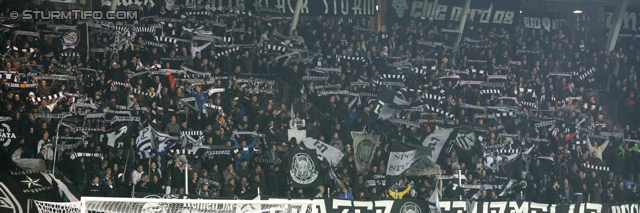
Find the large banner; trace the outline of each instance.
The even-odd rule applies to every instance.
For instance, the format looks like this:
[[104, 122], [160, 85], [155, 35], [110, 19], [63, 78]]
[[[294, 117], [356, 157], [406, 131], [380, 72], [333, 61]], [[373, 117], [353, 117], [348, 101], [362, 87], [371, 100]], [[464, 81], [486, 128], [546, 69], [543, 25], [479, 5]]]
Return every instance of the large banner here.
[[[624, 17], [620, 31], [619, 36], [622, 37], [629, 37], [637, 33], [640, 28], [638, 25], [638, 19], [640, 19], [640, 6], [635, 6], [633, 7], [628, 7], [626, 13], [625, 11]], [[610, 28], [615, 23], [614, 10], [615, 10], [613, 6], [606, 6], [605, 9], [606, 13], [606, 17], [605, 24], [606, 28]]]
[[555, 30], [559, 29], [563, 26], [566, 21], [565, 12], [525, 12], [522, 14], [523, 20], [523, 25], [525, 28], [538, 29], [543, 29], [547, 31]]
[[[434, 0], [388, 0], [389, 4], [387, 8], [387, 18], [390, 24], [397, 22], [400, 24], [407, 23], [413, 19], [429, 19], [435, 21], [452, 21], [459, 22], [462, 15], [465, 0], [450, 0], [446, 1]], [[467, 24], [473, 23], [492, 24], [506, 24], [511, 25], [517, 20], [515, 16], [517, 14], [509, 2], [497, 4], [487, 1], [472, 1], [468, 18], [472, 22]]]
[[[153, 6], [157, 4], [165, 5], [169, 10], [175, 5], [195, 5], [196, 3], [202, 5], [210, 5], [211, 8], [235, 8], [254, 11], [266, 11], [285, 14], [293, 14], [298, 0], [207, 0], [204, 1], [200, 0], [185, 0], [181, 1], [161, 0], [120, 0], [118, 6], [125, 7], [134, 5], [143, 6], [150, 4]], [[301, 14], [306, 15], [345, 16], [370, 16], [375, 15], [375, 11], [377, 0], [302, 0]], [[112, 1], [110, 0], [102, 0], [102, 6], [110, 6]]]
[[[640, 212], [640, 203], [601, 204], [595, 203], [587, 203], [567, 205], [568, 204], [547, 204], [524, 201], [499, 201], [495, 202], [455, 201], [441, 201], [439, 203], [440, 213], [482, 213], [505, 212], [526, 213], [530, 212], [543, 213], [547, 212], [566, 213], [631, 213]], [[426, 213], [430, 212], [428, 201], [414, 200], [408, 199], [396, 200], [355, 201], [330, 198], [324, 199], [314, 199], [316, 207], [318, 213], [333, 213], [350, 212], [373, 213]], [[176, 199], [212, 199], [210, 198], [193, 195], [153, 195], [140, 193], [136, 193], [135, 198], [153, 198]], [[255, 210], [259, 209], [254, 205], [250, 205], [250, 199], [246, 204], [241, 205], [231, 204], [226, 204], [224, 208], [229, 212], [236, 212], [228, 210], [235, 209], [247, 209], [251, 207]], [[284, 209], [290, 209], [295, 206], [295, 199], [291, 200], [271, 197], [263, 195], [254, 199], [260, 200], [281, 201], [291, 201], [291, 205]], [[222, 208], [221, 204], [199, 204], [196, 209], [219, 209], [214, 207]], [[293, 209], [301, 210], [299, 206]], [[142, 205], [138, 208], [142, 209]]]
[[[567, 213], [629, 213], [640, 212], [639, 203], [610, 204], [584, 203], [580, 204], [566, 205], [546, 204], [523, 201], [478, 202], [456, 201], [439, 201], [440, 213], [480, 213], [509, 212], [524, 213], [533, 212], [542, 213], [546, 212]], [[316, 200], [316, 208], [319, 213], [333, 213], [348, 212], [375, 213], [379, 212], [390, 213], [426, 213], [430, 212], [428, 202], [424, 201], [403, 199], [403, 200], [356, 201], [327, 198], [329, 199]], [[284, 199], [272, 199], [267, 200], [286, 200]]]

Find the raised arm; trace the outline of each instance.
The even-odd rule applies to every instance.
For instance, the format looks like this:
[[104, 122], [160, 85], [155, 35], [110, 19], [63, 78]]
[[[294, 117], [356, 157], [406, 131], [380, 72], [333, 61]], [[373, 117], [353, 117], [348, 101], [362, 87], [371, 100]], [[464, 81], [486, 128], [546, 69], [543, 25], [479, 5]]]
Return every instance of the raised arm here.
[[258, 139], [258, 137], [254, 137], [254, 138], [251, 143], [252, 144], [250, 144], [246, 147], [250, 148], [254, 148], [256, 146]]
[[637, 149], [640, 148], [640, 144], [636, 143], [633, 147], [629, 148], [629, 151], [632, 151]]
[[586, 140], [587, 146], [589, 151], [591, 152], [595, 151], [595, 150], [590, 141], [590, 139], [587, 135]]
[[399, 193], [399, 197], [403, 197], [406, 193], [410, 192], [411, 188], [412, 190], [412, 185], [410, 185], [406, 187], [406, 189], [400, 192]]
[[193, 47], [196, 51], [197, 52], [202, 52], [200, 51], [206, 48], [213, 43], [209, 42], [205, 44], [197, 47]]
[[606, 140], [602, 145], [601, 147], [598, 147], [603, 150], [606, 149], [606, 146], [607, 148], [610, 141], [608, 140]]
[[235, 134], [232, 134], [231, 138], [230, 136], [230, 139], [236, 147], [240, 149], [242, 148], [240, 144], [238, 142], [235, 136]]

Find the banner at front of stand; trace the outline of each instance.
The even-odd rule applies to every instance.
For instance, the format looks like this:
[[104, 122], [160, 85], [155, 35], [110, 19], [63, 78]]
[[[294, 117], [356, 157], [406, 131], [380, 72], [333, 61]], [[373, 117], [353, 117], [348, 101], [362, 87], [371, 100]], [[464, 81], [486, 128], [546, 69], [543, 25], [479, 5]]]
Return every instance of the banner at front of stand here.
[[536, 29], [543, 29], [549, 31], [561, 29], [566, 21], [566, 12], [542, 12], [524, 12], [522, 15], [523, 21], [523, 25], [525, 28]]
[[[385, 200], [363, 201], [357, 201], [329, 198], [323, 199], [315, 199], [316, 207], [319, 213], [335, 213], [350, 212], [373, 213], [383, 212], [404, 213], [429, 213], [430, 211], [429, 206], [427, 201], [413, 200]], [[467, 201], [441, 201], [440, 204], [442, 213], [450, 212], [455, 213], [461, 212], [459, 213], [467, 212]], [[261, 199], [279, 201], [287, 201], [287, 199], [275, 198], [269, 198], [263, 195]], [[291, 203], [296, 203], [293, 199]]]
[[[544, 212], [567, 213], [629, 213], [640, 212], [640, 203], [607, 204], [587, 203], [567, 205], [537, 203], [525, 201], [508, 201], [486, 202], [448, 201], [439, 201], [440, 213], [482, 213], [505, 212], [523, 212], [521, 213], [533, 212], [544, 213]], [[318, 213], [329, 213], [352, 212], [370, 213], [383, 212], [406, 213], [426, 213], [430, 212], [429, 203], [425, 201], [405, 199], [399, 200], [352, 201], [348, 200], [329, 198], [323, 199], [315, 199]], [[262, 199], [267, 200], [285, 201], [288, 199], [272, 198], [262, 196]], [[292, 203], [296, 203], [293, 199]]]
[[[396, 22], [401, 25], [406, 25], [412, 20], [428, 19], [437, 22], [459, 22], [464, 8], [464, 0], [388, 0], [387, 13], [386, 17], [388, 26], [392, 26]], [[468, 18], [472, 22], [467, 22], [467, 24], [500, 24], [511, 25], [517, 22], [517, 16], [520, 13], [515, 11], [517, 1], [501, 1], [499, 5], [489, 1], [479, 0], [481, 1], [472, 1]]]
[[[629, 6], [626, 11], [624, 15], [622, 25], [620, 29], [619, 36], [622, 37], [630, 37], [637, 34], [640, 29], [640, 24], [637, 22], [640, 21], [640, 6]], [[615, 10], [614, 6], [604, 6], [606, 12], [605, 19], [605, 25], [607, 29], [606, 33], [608, 33], [609, 29], [615, 22], [616, 17], [614, 15]]]

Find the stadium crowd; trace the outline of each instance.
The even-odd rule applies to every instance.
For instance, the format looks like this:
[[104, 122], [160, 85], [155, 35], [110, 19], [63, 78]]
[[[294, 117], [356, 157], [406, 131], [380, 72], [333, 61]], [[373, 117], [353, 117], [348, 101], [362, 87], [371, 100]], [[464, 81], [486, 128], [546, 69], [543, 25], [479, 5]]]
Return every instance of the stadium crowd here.
[[[613, 52], [604, 51], [602, 42], [592, 37], [574, 40], [562, 30], [526, 29], [520, 25], [508, 26], [468, 23], [462, 36], [455, 30], [457, 23], [417, 20], [405, 26], [400, 23], [388, 24], [377, 32], [369, 18], [351, 18], [304, 17], [291, 36], [286, 36], [291, 21], [280, 14], [262, 15], [218, 10], [198, 17], [188, 9], [173, 10], [161, 4], [142, 6], [143, 15], [188, 20], [168, 23], [152, 19], [128, 21], [127, 25], [145, 27], [162, 24], [154, 33], [128, 33], [136, 36], [114, 53], [68, 48], [54, 37], [14, 36], [15, 30], [36, 31], [37, 23], [23, 20], [3, 30], [4, 45], [0, 49], [4, 56], [3, 70], [20, 72], [17, 79], [3, 79], [0, 91], [2, 95], [2, 116], [12, 117], [12, 131], [20, 136], [19, 143], [10, 145], [9, 154], [21, 148], [21, 158], [43, 158], [49, 171], [55, 166], [87, 196], [131, 197], [133, 193], [169, 194], [195, 194], [205, 197], [243, 199], [259, 194], [290, 198], [333, 197], [356, 200], [393, 199], [428, 199], [437, 188], [443, 188], [442, 199], [466, 199], [488, 201], [520, 199], [544, 203], [568, 203], [580, 200], [601, 203], [638, 201], [640, 196], [636, 183], [640, 175], [640, 144], [630, 141], [640, 138], [640, 132], [625, 124], [614, 124], [607, 118], [611, 115], [596, 96], [598, 90], [633, 101], [639, 92], [635, 68], [640, 62], [637, 43], [623, 44]], [[464, 184], [481, 187], [460, 187], [457, 179], [437, 178], [433, 176], [407, 177], [396, 183], [384, 183], [390, 146], [400, 142], [421, 145], [424, 138], [441, 128], [451, 128], [462, 125], [473, 126], [482, 137], [483, 152], [462, 158], [451, 153], [440, 165], [443, 176], [461, 173], [465, 175]], [[162, 133], [177, 137], [187, 131], [202, 131], [202, 145], [237, 146], [239, 151], [226, 154], [183, 155], [167, 151], [149, 154], [139, 151], [134, 136], [128, 145], [111, 147], [87, 135], [109, 130], [119, 122], [101, 122], [114, 117], [118, 113], [140, 116], [140, 129], [150, 125]], [[291, 128], [304, 129], [308, 135], [342, 151], [345, 155], [338, 167], [322, 167], [335, 170], [338, 176], [324, 175], [321, 187], [292, 188], [288, 174], [287, 153], [300, 148], [299, 139], [288, 140], [287, 130]], [[447, 115], [404, 110], [393, 115], [394, 120], [420, 122], [416, 125], [379, 119], [375, 97], [329, 94], [325, 91], [343, 91], [377, 94], [379, 87], [394, 88], [409, 103], [433, 93], [442, 98], [428, 103]], [[356, 171], [351, 130], [381, 135], [369, 171], [362, 173]], [[89, 47], [104, 48], [121, 41], [124, 30], [115, 32], [89, 33]], [[233, 41], [202, 42], [191, 38], [207, 31], [222, 37], [233, 37]], [[36, 118], [40, 114], [59, 114], [66, 112], [78, 113], [58, 130], [58, 118]], [[3, 8], [25, 7], [52, 10], [54, 6], [47, 1], [41, 4], [9, 5]], [[279, 58], [284, 52], [270, 47], [307, 51], [289, 58]], [[497, 188], [512, 179], [517, 181], [512, 193], [500, 196], [505, 191]], [[54, 154], [55, 137], [81, 137], [81, 141], [59, 140], [58, 156]], [[504, 108], [518, 115], [500, 117], [488, 116], [482, 111], [502, 113]], [[481, 88], [478, 82], [488, 80], [505, 84], [501, 87]], [[380, 85], [390, 81], [389, 74], [406, 76], [398, 84]], [[82, 114], [105, 113], [107, 118], [85, 118]], [[102, 153], [102, 158], [77, 156], [76, 153]], [[37, 76], [83, 76], [74, 80]], [[154, 38], [165, 36], [185, 41], [160, 41]], [[213, 83], [193, 84], [185, 79], [199, 79]], [[224, 46], [232, 43], [246, 45], [234, 50]], [[15, 86], [11, 83], [36, 84], [34, 88]], [[76, 25], [78, 21], [60, 21], [59, 25]], [[228, 32], [217, 23], [241, 30]], [[535, 125], [549, 120], [558, 121], [553, 125]], [[163, 69], [180, 70], [170, 74], [162, 74]], [[90, 102], [96, 108], [73, 104]], [[453, 46], [458, 36], [462, 41], [459, 48]], [[210, 92], [212, 88], [225, 88], [225, 92]], [[148, 41], [163, 43], [162, 47], [151, 45]], [[195, 97], [193, 104], [180, 100]], [[78, 68], [86, 68], [97, 72], [81, 72]], [[39, 99], [61, 93], [66, 95]], [[150, 74], [136, 74], [151, 70]], [[243, 135], [239, 132], [257, 132]]]

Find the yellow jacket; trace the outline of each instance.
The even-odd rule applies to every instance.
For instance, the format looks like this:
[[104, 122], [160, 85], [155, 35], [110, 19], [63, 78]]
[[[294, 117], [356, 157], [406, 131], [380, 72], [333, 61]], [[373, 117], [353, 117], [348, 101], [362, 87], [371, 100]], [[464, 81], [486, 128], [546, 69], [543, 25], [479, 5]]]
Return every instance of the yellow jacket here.
[[391, 189], [388, 190], [388, 193], [391, 198], [396, 199], [402, 199], [404, 195], [411, 191], [412, 185], [409, 185], [407, 188], [402, 191], [398, 191], [397, 193]]

